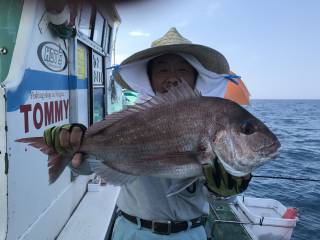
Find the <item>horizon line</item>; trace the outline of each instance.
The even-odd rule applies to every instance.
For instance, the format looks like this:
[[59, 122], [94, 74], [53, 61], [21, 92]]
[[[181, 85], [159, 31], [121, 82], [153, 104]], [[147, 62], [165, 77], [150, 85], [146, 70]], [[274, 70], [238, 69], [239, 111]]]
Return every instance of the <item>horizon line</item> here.
[[249, 99], [252, 100], [320, 100], [320, 98], [251, 98], [253, 99]]

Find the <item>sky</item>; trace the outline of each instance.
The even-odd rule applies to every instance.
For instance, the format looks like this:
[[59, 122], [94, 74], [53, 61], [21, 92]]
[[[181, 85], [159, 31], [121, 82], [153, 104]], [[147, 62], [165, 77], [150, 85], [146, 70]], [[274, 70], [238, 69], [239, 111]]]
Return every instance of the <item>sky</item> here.
[[250, 92], [253, 99], [320, 99], [320, 76], [317, 72], [320, 68], [320, 0], [271, 0], [265, 1], [257, 0], [141, 0], [131, 4], [123, 4], [116, 6], [122, 21], [119, 28], [116, 45], [116, 62], [119, 63], [131, 54], [149, 47], [153, 41], [161, 37], [172, 27], [176, 27], [181, 34], [194, 43], [208, 46], [222, 53], [228, 60], [231, 70], [241, 76]]

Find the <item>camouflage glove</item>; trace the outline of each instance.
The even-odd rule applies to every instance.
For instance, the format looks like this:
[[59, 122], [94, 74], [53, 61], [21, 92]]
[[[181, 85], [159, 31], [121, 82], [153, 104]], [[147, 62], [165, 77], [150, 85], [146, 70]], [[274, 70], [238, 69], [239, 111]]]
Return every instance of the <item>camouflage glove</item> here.
[[226, 172], [222, 165], [217, 161], [219, 160], [215, 158], [213, 166], [206, 163], [203, 167], [203, 170], [206, 180], [205, 184], [208, 190], [218, 196], [226, 197], [238, 194], [246, 190], [251, 179], [251, 174], [243, 177], [236, 177]]
[[[62, 147], [63, 144], [61, 142], [63, 138], [62, 134], [69, 133], [71, 133], [73, 128], [75, 127], [79, 127], [84, 133], [86, 129], [85, 125], [80, 124], [76, 123], [74, 124], [66, 124], [59, 126], [55, 126], [45, 130], [44, 133], [44, 138], [47, 145], [55, 149], [58, 153], [63, 154], [71, 153], [75, 152], [70, 143], [67, 143], [68, 147]], [[66, 131], [62, 131], [63, 129], [68, 130]]]

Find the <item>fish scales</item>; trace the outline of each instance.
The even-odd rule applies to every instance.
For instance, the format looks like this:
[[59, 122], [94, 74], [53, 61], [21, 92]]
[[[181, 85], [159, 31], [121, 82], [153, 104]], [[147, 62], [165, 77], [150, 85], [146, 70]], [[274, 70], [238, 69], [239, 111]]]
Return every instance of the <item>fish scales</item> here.
[[[89, 152], [92, 148], [92, 153], [96, 153], [98, 145], [101, 151], [99, 156], [107, 161], [116, 161], [119, 159], [112, 159], [112, 156], [119, 158], [122, 154], [124, 161], [129, 161], [128, 157], [134, 160], [146, 154], [160, 155], [170, 152], [177, 152], [195, 150], [200, 138], [206, 127], [201, 112], [207, 108], [207, 103], [200, 98], [196, 101], [187, 100], [173, 104], [162, 105], [133, 115], [115, 124], [101, 132], [99, 136], [95, 135], [90, 138], [85, 138], [80, 151]], [[117, 152], [116, 156], [111, 152]]]

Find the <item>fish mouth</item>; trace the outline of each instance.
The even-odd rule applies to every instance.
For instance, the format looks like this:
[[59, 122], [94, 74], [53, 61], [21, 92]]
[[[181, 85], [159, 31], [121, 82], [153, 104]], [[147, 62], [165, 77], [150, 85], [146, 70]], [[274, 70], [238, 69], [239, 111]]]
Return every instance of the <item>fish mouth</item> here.
[[275, 159], [279, 154], [279, 150], [276, 151], [271, 153], [262, 153], [258, 156], [262, 157], [262, 160], [268, 160]]
[[230, 166], [227, 162], [222, 159], [220, 155], [215, 152], [214, 152], [218, 160], [222, 165], [225, 170], [226, 171], [233, 176], [238, 177], [243, 177], [248, 175], [252, 171], [242, 171], [234, 169], [234, 167]]
[[251, 173], [251, 171], [245, 172], [247, 171], [242, 171], [236, 170], [224, 161], [219, 158], [218, 159], [219, 161], [223, 166], [226, 171], [233, 176], [238, 177], [243, 177]]
[[238, 170], [233, 167], [230, 165], [225, 161], [215, 152], [215, 154], [218, 160], [226, 171], [233, 176], [238, 177], [242, 177], [246, 176], [252, 172], [255, 169], [262, 165], [266, 162], [270, 160], [274, 159], [278, 156], [279, 152], [280, 151], [276, 151], [270, 154], [264, 154], [259, 156], [260, 158], [253, 161], [257, 163], [253, 165], [247, 170], [248, 166], [240, 164], [238, 164], [238, 166], [245, 170]]
[[278, 153], [280, 148], [281, 148], [281, 145], [279, 141], [278, 140], [266, 146], [264, 146], [256, 150], [253, 150], [258, 153], [259, 151], [260, 153], [260, 155], [263, 156], [268, 157], [268, 156], [276, 153], [276, 154]]

